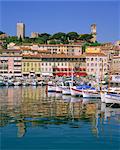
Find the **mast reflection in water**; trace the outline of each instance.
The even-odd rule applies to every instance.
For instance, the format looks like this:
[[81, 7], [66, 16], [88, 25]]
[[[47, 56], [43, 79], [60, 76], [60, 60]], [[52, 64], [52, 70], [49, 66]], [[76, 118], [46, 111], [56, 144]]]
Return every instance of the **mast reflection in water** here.
[[65, 149], [74, 150], [80, 150], [78, 149], [87, 150], [99, 149], [120, 150], [120, 129], [120, 108], [109, 108], [104, 105], [106, 104], [101, 104], [99, 100], [90, 100], [63, 95], [56, 93], [46, 93], [45, 88], [41, 87], [11, 87], [9, 88], [0, 88], [0, 118], [1, 140], [1, 149], [4, 150], [12, 149], [19, 150], [29, 149], [36, 150], [67, 150]]

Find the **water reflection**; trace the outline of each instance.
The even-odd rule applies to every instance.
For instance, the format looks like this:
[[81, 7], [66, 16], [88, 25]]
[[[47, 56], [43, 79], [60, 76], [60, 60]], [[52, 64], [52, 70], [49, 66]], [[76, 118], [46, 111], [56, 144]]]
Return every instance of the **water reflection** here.
[[4, 127], [8, 125], [15, 125], [17, 128], [17, 137], [20, 138], [26, 135], [27, 133], [28, 128], [40, 127], [43, 128], [47, 129], [52, 125], [67, 125], [71, 128], [81, 128], [87, 124], [87, 128], [90, 128], [91, 133], [97, 137], [101, 134], [104, 133], [104, 124], [111, 123], [110, 120], [114, 115], [116, 121], [120, 123], [120, 110], [118, 109], [107, 108], [104, 104], [100, 104], [99, 100], [93, 101], [87, 99], [77, 98], [60, 94], [58, 93], [46, 93], [46, 92], [45, 88], [39, 87], [24, 87], [14, 88], [10, 87], [12, 88], [6, 88], [0, 89], [0, 115], [1, 113], [0, 120], [0, 127]]

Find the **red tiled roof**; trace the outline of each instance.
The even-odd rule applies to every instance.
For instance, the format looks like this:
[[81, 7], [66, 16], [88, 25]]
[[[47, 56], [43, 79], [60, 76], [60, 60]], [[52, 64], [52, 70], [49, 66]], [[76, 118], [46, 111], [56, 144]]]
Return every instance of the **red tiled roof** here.
[[101, 53], [86, 53], [86, 56], [108, 56], [104, 53], [100, 52]]

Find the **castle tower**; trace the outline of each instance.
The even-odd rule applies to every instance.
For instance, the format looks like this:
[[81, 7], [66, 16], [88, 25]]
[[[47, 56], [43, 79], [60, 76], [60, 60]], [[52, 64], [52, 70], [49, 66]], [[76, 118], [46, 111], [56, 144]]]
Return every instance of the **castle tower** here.
[[96, 33], [97, 35], [96, 30], [96, 24], [92, 24], [91, 27], [91, 33], [93, 37], [91, 40], [91, 42], [95, 42], [96, 40]]
[[23, 40], [25, 36], [25, 24], [23, 23], [17, 23], [17, 37], [20, 38], [20, 36]]

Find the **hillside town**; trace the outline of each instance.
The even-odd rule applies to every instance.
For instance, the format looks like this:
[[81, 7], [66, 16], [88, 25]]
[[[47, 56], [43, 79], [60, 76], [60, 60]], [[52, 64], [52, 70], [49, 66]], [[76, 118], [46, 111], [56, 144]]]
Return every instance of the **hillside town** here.
[[[43, 44], [37, 43], [28, 43], [30, 42], [18, 44], [14, 42], [6, 42], [9, 36], [6, 34], [1, 32], [0, 39], [0, 75], [10, 77], [32, 77], [32, 76], [36, 77], [65, 76], [71, 76], [72, 72], [72, 68], [74, 68], [74, 75], [79, 77], [80, 76], [88, 76], [86, 75], [99, 76], [104, 76], [110, 73], [116, 75], [120, 74], [120, 41], [116, 41], [115, 43], [100, 43], [96, 42], [97, 40], [97, 36], [96, 25], [92, 23], [91, 28], [91, 33], [84, 35], [92, 35], [92, 38], [86, 42], [86, 40], [82, 40], [79, 38], [75, 39], [69, 38], [67, 45], [62, 43], [61, 44], [59, 39], [53, 41], [59, 41], [59, 43], [50, 43], [50, 39], [49, 42]], [[17, 23], [17, 38], [24, 41], [25, 37], [25, 23]], [[38, 37], [40, 33], [31, 32], [31, 38], [33, 39]], [[6, 45], [6, 48], [3, 46]]]

